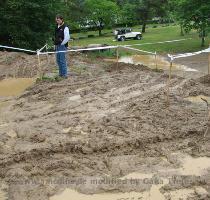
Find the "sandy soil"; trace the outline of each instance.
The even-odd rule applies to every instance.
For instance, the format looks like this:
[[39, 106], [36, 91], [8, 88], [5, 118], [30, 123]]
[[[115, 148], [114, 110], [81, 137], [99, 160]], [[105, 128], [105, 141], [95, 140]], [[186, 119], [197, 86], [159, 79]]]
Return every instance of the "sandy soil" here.
[[[210, 155], [210, 131], [204, 136], [209, 125], [207, 108], [205, 102], [193, 103], [185, 98], [199, 95], [210, 96], [210, 80], [209, 76], [198, 79], [187, 79], [176, 76], [172, 77], [170, 92], [170, 106], [168, 107], [166, 101], [166, 85], [168, 76], [162, 72], [156, 72], [142, 65], [120, 64], [102, 61], [101, 59], [90, 59], [84, 55], [76, 55], [69, 58], [72, 74], [68, 79], [57, 82], [44, 81], [37, 83], [18, 97], [2, 99], [1, 103], [6, 103], [0, 109], [0, 175], [2, 196], [11, 200], [44, 200], [49, 199], [66, 188], [74, 189], [85, 194], [98, 194], [106, 192], [117, 193], [143, 192], [152, 190], [154, 184], [148, 183], [132, 185], [128, 184], [85, 184], [81, 182], [70, 184], [50, 184], [49, 180], [63, 177], [78, 180], [82, 178], [87, 181], [91, 178], [113, 178], [118, 179], [135, 172], [152, 175], [149, 179], [161, 178], [166, 179], [176, 176], [178, 181], [163, 184], [156, 188], [165, 199], [173, 199], [174, 192], [186, 189], [194, 191], [185, 199], [210, 199], [210, 166], [206, 165], [205, 172], [191, 173], [175, 171], [183, 166], [184, 155], [207, 159]], [[32, 58], [26, 58], [27, 62], [32, 62]], [[49, 73], [55, 69], [46, 68]], [[206, 192], [199, 192], [198, 186]], [[154, 197], [149, 199], [162, 199], [161, 197]], [[133, 199], [138, 199], [134, 194]], [[36, 70], [31, 70], [35, 74]]]

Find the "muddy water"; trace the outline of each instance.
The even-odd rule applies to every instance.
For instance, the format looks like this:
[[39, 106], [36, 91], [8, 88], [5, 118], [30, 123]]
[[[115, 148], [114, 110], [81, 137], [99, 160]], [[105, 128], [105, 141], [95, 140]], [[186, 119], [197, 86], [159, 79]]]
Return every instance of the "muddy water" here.
[[[189, 155], [185, 154], [178, 153], [175, 153], [171, 154], [172, 159], [173, 158], [178, 160], [177, 161], [181, 163], [180, 167], [175, 169], [169, 169], [169, 171], [173, 171], [172, 170], [176, 171], [176, 174], [183, 175], [189, 175], [202, 176], [208, 173], [208, 171], [210, 168], [210, 157], [193, 157]], [[168, 169], [163, 169], [165, 170], [160, 170], [163, 171], [168, 171]]]
[[[82, 194], [73, 190], [69, 189], [63, 190], [65, 191], [60, 194], [56, 195], [50, 198], [50, 200], [68, 200], [72, 199], [83, 200], [122, 200], [126, 199], [139, 200], [143, 199], [146, 200], [165, 200], [164, 196], [163, 195], [160, 191], [160, 188], [165, 184], [158, 184], [160, 185], [155, 185], [151, 187], [150, 191], [142, 192], [143, 193], [137, 192], [113, 193], [103, 193], [99, 194], [89, 195]], [[131, 178], [135, 178], [137, 177], [133, 177]], [[139, 176], [138, 173], [137, 176]]]
[[0, 200], [7, 200], [6, 193], [4, 191], [0, 190]]
[[31, 78], [12, 78], [10, 79], [5, 79], [1, 81], [0, 82], [0, 97], [16, 96], [20, 94], [26, 89], [35, 83], [35, 79]]
[[9, 103], [8, 101], [1, 101], [0, 99], [0, 109], [5, 107], [10, 104]]
[[[146, 174], [138, 172], [134, 172], [127, 175], [119, 179], [126, 180], [132, 179], [141, 180], [150, 179], [155, 176], [159, 177], [160, 181], [159, 184], [154, 184], [150, 189], [140, 193], [140, 192], [110, 193], [110, 192], [106, 193], [90, 195], [82, 194], [74, 190], [70, 189], [66, 189], [61, 193], [54, 196], [49, 199], [52, 200], [68, 200], [72, 199], [83, 200], [121, 200], [125, 199], [140, 200], [165, 200], [169, 199], [178, 200], [183, 199], [181, 200], [186, 200], [194, 196], [195, 192], [198, 194], [207, 195], [207, 191], [203, 188], [199, 186], [194, 187], [186, 189], [185, 188], [169, 191], [167, 191], [164, 193], [161, 192], [161, 188], [169, 183], [169, 179], [171, 178], [172, 174], [167, 173], [174, 170], [173, 174], [179, 175], [191, 175], [202, 176], [208, 173], [206, 169], [210, 169], [210, 158], [204, 157], [194, 158], [188, 155], [179, 153], [175, 153], [170, 156], [178, 159], [177, 161], [181, 163], [180, 168], [166, 168], [155, 171], [151, 171], [148, 167], [148, 173]], [[166, 178], [166, 174], [168, 174]]]
[[68, 200], [72, 199], [79, 200], [116, 200], [121, 199], [121, 200], [125, 198], [130, 198], [128, 197], [138, 200], [143, 198], [142, 194], [134, 192], [128, 193], [119, 193], [115, 194], [107, 193], [102, 194], [88, 195], [81, 194], [73, 190], [67, 189], [61, 194], [56, 196], [55, 196], [49, 199], [52, 200]]
[[202, 99], [206, 100], [210, 105], [210, 97], [209, 97], [202, 95], [198, 95], [200, 96], [193, 96], [185, 98], [187, 100], [193, 103], [204, 104], [206, 104]]
[[[170, 63], [166, 58], [161, 56], [157, 56], [157, 59], [155, 59], [155, 56], [149, 55], [133, 55], [135, 56], [121, 57], [119, 61], [121, 62], [135, 64], [142, 64], [150, 67], [151, 68], [155, 69], [157, 63], [157, 68], [159, 69], [168, 70], [170, 65]], [[174, 63], [172, 70], [189, 71], [195, 72], [198, 70], [185, 66], [186, 65], [175, 64]]]
[[[170, 63], [168, 59], [165, 57], [159, 55], [156, 60], [154, 55], [134, 55], [132, 56], [124, 56], [119, 59], [119, 62], [134, 64], [139, 65], [137, 64], [142, 64], [149, 67], [153, 69], [160, 69], [166, 71], [164, 72], [168, 72], [170, 67]], [[172, 72], [172, 74], [188, 78], [197, 78], [202, 76], [206, 74], [205, 70], [201, 69], [203, 68], [198, 68], [198, 66], [195, 68], [190, 67], [190, 63], [189, 66], [176, 63], [173, 63]], [[118, 61], [115, 59], [106, 59], [104, 60], [116, 62]]]
[[207, 169], [210, 169], [210, 158], [206, 157], [193, 158], [189, 156], [188, 156], [184, 158], [182, 162], [183, 162], [183, 165], [181, 170], [179, 171], [184, 175], [194, 175], [198, 176], [203, 175], [206, 173], [207, 173]]
[[[189, 200], [191, 198], [196, 199], [192, 197], [194, 197], [194, 193], [196, 192], [203, 195], [207, 195], [207, 191], [201, 187], [196, 187], [192, 189], [180, 189], [175, 191], [171, 191], [170, 194], [170, 199], [173, 200]], [[168, 194], [164, 195], [167, 196], [167, 195]]]

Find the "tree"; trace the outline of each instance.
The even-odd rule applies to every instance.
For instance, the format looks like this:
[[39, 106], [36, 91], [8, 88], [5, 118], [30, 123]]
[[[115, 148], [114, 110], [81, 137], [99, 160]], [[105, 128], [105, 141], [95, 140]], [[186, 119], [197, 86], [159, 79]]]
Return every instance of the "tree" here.
[[86, 21], [94, 24], [97, 28], [99, 32], [99, 36], [103, 35], [102, 34], [102, 31], [104, 27], [104, 26], [108, 26], [113, 24], [116, 22], [118, 13], [118, 7], [116, 3], [116, 2], [109, 0], [86, 0], [85, 3], [85, 7], [87, 12], [87, 16]]
[[167, 4], [167, 0], [138, 0], [136, 1], [137, 7], [136, 11], [139, 19], [140, 20], [142, 21], [142, 33], [144, 33], [146, 32], [146, 28], [147, 22], [150, 18], [157, 16], [161, 17], [165, 15], [166, 8], [165, 7]]
[[65, 22], [69, 25], [71, 29], [77, 29], [81, 26], [80, 25], [84, 23], [84, 19], [86, 18], [85, 1], [86, 0], [65, 0], [65, 5], [62, 9], [62, 12], [60, 13], [64, 13], [65, 18]]
[[31, 1], [23, 0], [5, 0], [0, 10], [1, 14], [0, 27], [1, 27], [0, 36], [0, 44], [9, 45], [25, 48], [36, 49], [42, 46], [50, 37], [52, 33], [51, 31], [54, 26], [54, 20], [57, 8], [59, 11], [59, 6], [58, 1], [54, 0], [29, 0]]
[[205, 46], [205, 38], [207, 34], [207, 29], [209, 25], [210, 11], [210, 3], [208, 3], [204, 0], [176, 0], [176, 2], [178, 10], [179, 17], [183, 26], [185, 29], [185, 31], [189, 32], [190, 30], [195, 29], [198, 31], [201, 38], [201, 45], [202, 47]]
[[182, 11], [178, 6], [177, 0], [169, 0], [169, 12], [171, 17], [174, 21], [178, 22], [178, 23], [180, 26], [180, 35], [183, 36], [184, 36], [183, 20], [179, 17], [183, 15], [184, 14], [181, 14]]
[[135, 24], [137, 20], [136, 17], [135, 8], [136, 10], [136, 5], [131, 3], [126, 3], [122, 6], [121, 10], [120, 15], [121, 13], [121, 21], [124, 23], [122, 24], [130, 25], [128, 26]]

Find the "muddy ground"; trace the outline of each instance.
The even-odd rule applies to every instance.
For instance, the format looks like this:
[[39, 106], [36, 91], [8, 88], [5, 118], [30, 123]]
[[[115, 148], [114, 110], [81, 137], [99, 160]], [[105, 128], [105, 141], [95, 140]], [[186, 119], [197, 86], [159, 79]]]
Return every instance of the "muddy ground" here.
[[[206, 76], [199, 79], [186, 79], [182, 77], [172, 76], [170, 91], [170, 105], [168, 106], [166, 99], [166, 84], [169, 76], [161, 71], [157, 72], [145, 66], [119, 63], [106, 62], [98, 58], [91, 58], [83, 54], [75, 54], [69, 57], [70, 75], [68, 79], [57, 82], [47, 80], [38, 82], [18, 97], [1, 98], [0, 117], [0, 174], [2, 199], [17, 200], [43, 200], [50, 199], [55, 195], [67, 188], [74, 189], [84, 194], [117, 193], [121, 192], [125, 193], [136, 192], [140, 195], [143, 192], [151, 190], [154, 183], [131, 184], [130, 182], [126, 184], [84, 184], [84, 180], [105, 178], [119, 180], [129, 174], [136, 173], [152, 175], [148, 180], [170, 179], [176, 177], [178, 181], [170, 181], [166, 184], [162, 184], [158, 189], [160, 197], [154, 195], [149, 198], [133, 196], [133, 199], [173, 199], [173, 192], [186, 189], [194, 191], [185, 199], [210, 199], [210, 166], [206, 165], [205, 172], [193, 173], [181, 173], [177, 170], [182, 167], [183, 156], [192, 156], [192, 158], [210, 158], [210, 134], [207, 130], [208, 124], [208, 112], [205, 102], [193, 103], [186, 99], [187, 97], [202, 95], [210, 97], [210, 77]], [[13, 53], [8, 53], [9, 60], [1, 60], [0, 65], [2, 78], [9, 77], [34, 77], [37, 73], [36, 57]], [[55, 61], [50, 57], [49, 65], [43, 58], [42, 65], [46, 73], [55, 73]], [[62, 182], [52, 184], [53, 180], [62, 180], [77, 180], [78, 182], [70, 183]], [[19, 66], [15, 73], [13, 66]], [[0, 57], [5, 59], [5, 55], [1, 53]], [[6, 69], [5, 62], [11, 67]], [[197, 189], [202, 188], [202, 193]], [[22, 60], [16, 58], [20, 56]]]

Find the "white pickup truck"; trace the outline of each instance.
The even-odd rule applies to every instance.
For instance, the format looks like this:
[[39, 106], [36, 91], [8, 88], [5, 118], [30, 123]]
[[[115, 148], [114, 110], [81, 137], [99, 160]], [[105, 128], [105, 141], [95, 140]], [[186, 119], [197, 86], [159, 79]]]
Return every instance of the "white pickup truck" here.
[[121, 41], [125, 41], [127, 39], [132, 39], [141, 40], [142, 38], [142, 33], [140, 32], [132, 32], [132, 29], [130, 28], [119, 28], [121, 29], [116, 29], [114, 32], [114, 33], [116, 40]]

